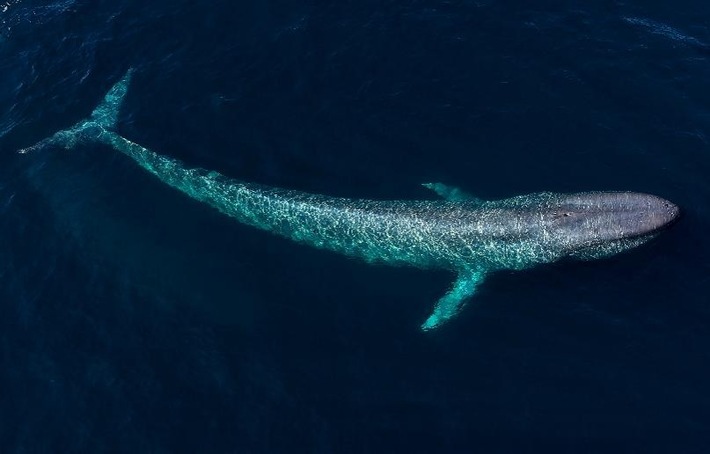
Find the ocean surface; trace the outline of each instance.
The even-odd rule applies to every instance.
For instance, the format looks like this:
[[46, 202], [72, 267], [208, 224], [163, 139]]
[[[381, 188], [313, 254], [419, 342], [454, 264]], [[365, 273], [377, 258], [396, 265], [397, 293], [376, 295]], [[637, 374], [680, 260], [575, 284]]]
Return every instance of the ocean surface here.
[[[0, 4], [0, 453], [375, 453], [404, 452], [547, 453], [706, 453], [710, 448], [710, 6], [706, 1], [382, 1], [3, 0]], [[105, 93], [130, 67], [136, 72], [118, 123], [121, 134], [155, 151], [241, 180], [337, 196], [385, 199], [433, 198], [420, 183], [439, 180], [489, 200], [538, 191], [631, 190], [656, 194], [681, 205], [684, 215], [674, 227], [644, 247], [603, 261], [560, 263], [527, 271], [495, 273], [459, 317], [435, 332], [423, 333], [418, 328], [453, 280], [449, 273], [373, 266], [300, 245], [244, 226], [162, 184], [124, 156], [106, 147], [83, 143], [70, 150], [49, 146], [24, 154], [17, 152], [87, 116]]]

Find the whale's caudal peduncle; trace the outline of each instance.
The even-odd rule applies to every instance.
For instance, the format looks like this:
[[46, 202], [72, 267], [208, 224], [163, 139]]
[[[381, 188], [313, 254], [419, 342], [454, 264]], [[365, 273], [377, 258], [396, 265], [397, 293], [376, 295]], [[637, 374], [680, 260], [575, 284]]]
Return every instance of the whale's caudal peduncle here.
[[678, 217], [679, 209], [670, 202], [652, 195], [628, 192], [590, 192], [573, 194], [539, 193], [492, 201], [478, 199], [458, 189], [439, 183], [424, 184], [442, 198], [435, 201], [388, 201], [345, 199], [262, 186], [230, 179], [216, 172], [187, 167], [179, 161], [156, 153], [126, 139], [116, 131], [118, 115], [132, 75], [130, 70], [109, 92], [89, 118], [66, 130], [61, 131], [22, 153], [50, 143], [70, 148], [82, 140], [106, 144], [125, 154], [161, 181], [189, 196], [241, 222], [305, 244], [362, 259], [367, 262], [450, 270], [458, 276], [449, 292], [438, 301], [432, 314], [421, 326], [425, 330], [436, 328], [457, 314], [489, 272], [504, 269], [523, 269], [569, 257], [592, 259], [612, 255], [646, 242]]

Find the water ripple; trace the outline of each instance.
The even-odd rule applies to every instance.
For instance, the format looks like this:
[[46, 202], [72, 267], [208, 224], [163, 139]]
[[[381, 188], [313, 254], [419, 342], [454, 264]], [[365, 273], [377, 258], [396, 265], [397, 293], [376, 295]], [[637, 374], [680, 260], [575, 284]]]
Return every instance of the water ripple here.
[[708, 51], [710, 51], [710, 46], [702, 41], [692, 36], [688, 35], [673, 27], [650, 19], [638, 17], [623, 17], [623, 20], [628, 23], [642, 28], [646, 30], [650, 33], [659, 35], [667, 38], [673, 41], [685, 43], [685, 44]]

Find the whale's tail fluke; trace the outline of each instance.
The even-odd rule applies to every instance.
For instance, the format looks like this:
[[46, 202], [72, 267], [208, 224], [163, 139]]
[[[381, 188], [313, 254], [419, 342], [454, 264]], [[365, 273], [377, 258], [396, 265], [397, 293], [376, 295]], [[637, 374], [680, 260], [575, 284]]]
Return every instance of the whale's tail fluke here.
[[70, 148], [82, 140], [96, 138], [102, 134], [115, 132], [119, 114], [134, 71], [131, 67], [124, 75], [107, 93], [104, 98], [94, 110], [88, 118], [81, 120], [69, 128], [62, 130], [30, 147], [18, 151], [24, 154], [42, 148], [48, 145], [55, 145]]
[[115, 129], [120, 111], [134, 71], [131, 67], [125, 74], [107, 93], [101, 103], [95, 108], [89, 119], [94, 122], [99, 126], [107, 130], [111, 130]]

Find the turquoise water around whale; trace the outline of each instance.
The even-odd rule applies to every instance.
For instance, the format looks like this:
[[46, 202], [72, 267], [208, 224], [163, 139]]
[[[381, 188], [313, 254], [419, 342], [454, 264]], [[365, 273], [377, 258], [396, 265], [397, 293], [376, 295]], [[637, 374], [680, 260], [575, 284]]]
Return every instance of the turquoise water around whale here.
[[[710, 253], [710, 148], [709, 144], [710, 8], [701, 2], [526, 3], [522, 2], [240, 2], [6, 1], [0, 11], [0, 452], [705, 452], [709, 439]], [[527, 271], [494, 273], [462, 314], [440, 330], [423, 334], [418, 327], [451, 281], [449, 273], [373, 266], [307, 247], [243, 226], [161, 184], [119, 153], [103, 146], [47, 147], [24, 155], [16, 152], [85, 117], [130, 66], [137, 70], [119, 122], [122, 135], [157, 152], [246, 181], [343, 197], [383, 199], [432, 198], [420, 183], [441, 180], [487, 200], [540, 191], [630, 190], [654, 193], [681, 205], [685, 215], [671, 230], [638, 250], [598, 262], [567, 262]]]

